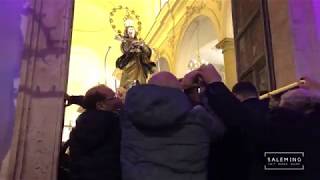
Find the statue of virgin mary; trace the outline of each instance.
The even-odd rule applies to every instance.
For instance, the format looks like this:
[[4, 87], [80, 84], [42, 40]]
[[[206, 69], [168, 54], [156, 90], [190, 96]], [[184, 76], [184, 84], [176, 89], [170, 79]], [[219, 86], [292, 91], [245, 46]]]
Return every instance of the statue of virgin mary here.
[[138, 83], [142, 84], [146, 83], [148, 76], [154, 72], [155, 63], [150, 61], [151, 56], [152, 52], [151, 48], [142, 41], [137, 38], [137, 34], [135, 29], [133, 25], [133, 20], [127, 19], [125, 23], [125, 30], [123, 36], [117, 36], [116, 39], [121, 40], [121, 50], [123, 55], [118, 58], [116, 62], [116, 67], [121, 70], [122, 70], [121, 74], [120, 87], [127, 89], [131, 87], [134, 83]]

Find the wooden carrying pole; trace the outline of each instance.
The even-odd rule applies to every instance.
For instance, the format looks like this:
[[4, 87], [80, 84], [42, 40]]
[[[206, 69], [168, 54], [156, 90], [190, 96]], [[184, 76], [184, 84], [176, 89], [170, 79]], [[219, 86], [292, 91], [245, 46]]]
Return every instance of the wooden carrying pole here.
[[299, 87], [301, 84], [305, 84], [306, 81], [304, 80], [300, 80], [298, 81], [288, 85], [272, 91], [267, 93], [260, 96], [259, 99], [261, 100], [272, 97], [272, 96], [282, 93], [291, 89]]

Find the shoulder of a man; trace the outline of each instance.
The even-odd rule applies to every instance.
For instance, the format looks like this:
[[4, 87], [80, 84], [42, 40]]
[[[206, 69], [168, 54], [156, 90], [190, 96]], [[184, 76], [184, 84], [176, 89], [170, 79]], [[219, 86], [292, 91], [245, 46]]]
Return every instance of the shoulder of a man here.
[[188, 114], [188, 121], [192, 121], [200, 124], [209, 132], [211, 137], [214, 138], [218, 137], [223, 135], [225, 131], [225, 127], [223, 123], [218, 116], [213, 113], [214, 112], [209, 112], [207, 109], [200, 105], [197, 105], [193, 107]]

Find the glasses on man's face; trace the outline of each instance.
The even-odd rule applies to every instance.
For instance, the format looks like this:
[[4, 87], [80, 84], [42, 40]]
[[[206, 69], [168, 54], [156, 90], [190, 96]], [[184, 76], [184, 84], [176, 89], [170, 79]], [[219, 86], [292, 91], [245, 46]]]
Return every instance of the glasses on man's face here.
[[117, 99], [117, 95], [114, 95], [110, 97], [106, 97], [105, 100], [105, 101], [109, 101], [112, 100]]

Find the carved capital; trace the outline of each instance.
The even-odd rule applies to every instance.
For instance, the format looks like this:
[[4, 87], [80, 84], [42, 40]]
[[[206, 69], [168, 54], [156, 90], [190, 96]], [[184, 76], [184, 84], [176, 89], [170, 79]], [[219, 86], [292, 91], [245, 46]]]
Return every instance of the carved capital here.
[[225, 53], [225, 52], [230, 50], [234, 50], [234, 39], [232, 38], [225, 38], [219, 42], [216, 46], [217, 49], [222, 49], [222, 52]]

